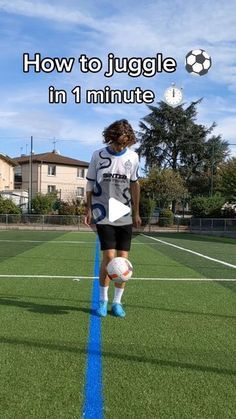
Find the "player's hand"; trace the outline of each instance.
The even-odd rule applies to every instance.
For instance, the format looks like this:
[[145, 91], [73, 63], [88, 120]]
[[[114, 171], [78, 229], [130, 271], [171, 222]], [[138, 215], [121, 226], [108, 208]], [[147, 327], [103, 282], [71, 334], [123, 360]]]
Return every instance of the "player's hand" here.
[[139, 214], [136, 214], [133, 218], [133, 224], [135, 228], [137, 228], [141, 226], [142, 222], [141, 218], [140, 218]]
[[85, 219], [84, 221], [87, 226], [90, 226], [92, 221], [92, 213], [91, 209], [87, 209], [87, 211], [85, 215]]

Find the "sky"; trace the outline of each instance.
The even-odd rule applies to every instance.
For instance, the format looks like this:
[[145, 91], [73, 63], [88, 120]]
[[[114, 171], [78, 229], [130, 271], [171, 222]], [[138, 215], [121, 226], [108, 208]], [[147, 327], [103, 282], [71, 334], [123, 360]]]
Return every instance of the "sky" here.
[[[86, 103], [86, 90], [102, 89], [109, 85], [111, 89], [132, 90], [139, 86], [142, 90], [152, 90], [155, 95], [154, 106], [163, 98], [164, 91], [173, 83], [183, 88], [185, 108], [193, 101], [204, 98], [198, 106], [197, 122], [209, 126], [215, 121], [217, 125], [213, 133], [219, 134], [230, 143], [232, 155], [236, 154], [236, 0], [187, 0], [116, 0], [0, 0], [0, 87], [1, 91], [0, 114], [0, 151], [12, 157], [29, 152], [31, 135], [34, 139], [34, 153], [52, 151], [55, 146], [61, 154], [81, 160], [89, 161], [94, 150], [102, 147], [102, 131], [115, 120], [127, 118], [135, 130], [139, 131], [139, 122], [150, 112], [146, 104]], [[124, 58], [140, 57], [144, 59], [162, 53], [163, 58], [172, 57], [178, 62], [174, 73], [160, 72], [151, 77], [140, 76], [132, 77], [127, 73], [116, 73], [111, 77], [105, 77], [104, 73], [108, 70], [108, 53], [113, 53], [115, 57]], [[34, 72], [31, 66], [28, 73], [23, 72], [23, 56], [26, 52], [32, 60], [35, 53], [40, 53], [42, 60], [46, 58], [76, 58], [71, 72]], [[184, 63], [186, 54], [193, 49], [204, 49], [211, 56], [212, 66], [207, 75], [195, 77], [186, 71]], [[78, 60], [83, 53], [89, 58], [98, 57], [102, 63], [102, 69], [98, 72], [82, 73]], [[67, 92], [67, 103], [49, 103], [49, 86]], [[71, 90], [78, 85], [81, 89], [81, 103], [75, 103]]]

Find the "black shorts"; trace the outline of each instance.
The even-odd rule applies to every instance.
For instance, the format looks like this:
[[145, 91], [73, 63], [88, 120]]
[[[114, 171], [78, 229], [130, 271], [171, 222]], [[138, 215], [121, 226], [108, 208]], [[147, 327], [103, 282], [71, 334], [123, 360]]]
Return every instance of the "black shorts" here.
[[132, 234], [132, 224], [127, 225], [119, 226], [104, 224], [97, 224], [96, 226], [101, 246], [101, 250], [107, 250], [112, 249], [128, 251], [130, 250]]

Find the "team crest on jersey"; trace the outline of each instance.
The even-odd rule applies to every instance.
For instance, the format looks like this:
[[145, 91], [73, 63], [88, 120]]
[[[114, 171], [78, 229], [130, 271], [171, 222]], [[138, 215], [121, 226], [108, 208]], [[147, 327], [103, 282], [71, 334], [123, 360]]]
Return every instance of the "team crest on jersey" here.
[[130, 160], [129, 160], [125, 162], [124, 165], [125, 169], [130, 172], [132, 168], [132, 164]]

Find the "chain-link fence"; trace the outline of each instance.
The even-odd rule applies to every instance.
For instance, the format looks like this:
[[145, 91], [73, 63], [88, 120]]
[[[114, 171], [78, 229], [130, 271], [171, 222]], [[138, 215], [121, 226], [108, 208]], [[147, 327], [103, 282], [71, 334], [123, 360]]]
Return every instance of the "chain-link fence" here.
[[[84, 216], [70, 215], [46, 215], [24, 214], [2, 214], [0, 217], [0, 229], [16, 229], [47, 230], [69, 230], [73, 231], [90, 229], [84, 224]], [[152, 217], [151, 219], [147, 218], [142, 218], [142, 226], [135, 231], [153, 232], [162, 231], [172, 231], [176, 232], [181, 231], [188, 231], [190, 220], [185, 218], [176, 217], [172, 220], [162, 217]]]
[[0, 229], [12, 229], [16, 228], [23, 229], [60, 229], [79, 230], [83, 219], [79, 216], [73, 215], [46, 215], [24, 214], [19, 214], [15, 215], [9, 214], [0, 215]]
[[[215, 234], [232, 236], [236, 236], [236, 218], [196, 218], [176, 216], [172, 219], [162, 217], [142, 218], [142, 225], [139, 229], [135, 229], [136, 231], [153, 233], [151, 232], [188, 232], [204, 234]], [[84, 216], [70, 215], [46, 215], [24, 214], [2, 214], [0, 217], [0, 229], [7, 229], [52, 230], [66, 230], [70, 231], [89, 230], [90, 228], [84, 224]]]
[[232, 236], [236, 237], [236, 218], [191, 218], [190, 221], [190, 231], [195, 233], [208, 234], [213, 234], [217, 235], [218, 234], [228, 236]]

